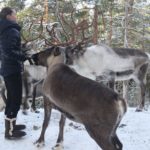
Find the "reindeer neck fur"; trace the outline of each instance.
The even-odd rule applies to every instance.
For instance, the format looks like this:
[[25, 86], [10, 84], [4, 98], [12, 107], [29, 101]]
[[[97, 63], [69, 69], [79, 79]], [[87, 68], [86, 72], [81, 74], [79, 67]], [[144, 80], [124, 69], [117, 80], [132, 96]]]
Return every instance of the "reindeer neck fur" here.
[[103, 45], [95, 45], [88, 47], [84, 53], [84, 54], [77, 58], [73, 60], [73, 65], [71, 67], [75, 69], [78, 73], [84, 76], [88, 77], [92, 79], [95, 79], [95, 75], [97, 74], [101, 74], [103, 73], [105, 68], [104, 59], [105, 59], [104, 56], [109, 56], [113, 55], [113, 53], [111, 49], [110, 48]]
[[62, 55], [58, 55], [60, 56], [52, 56], [48, 57], [47, 61], [48, 71], [49, 73], [53, 71], [55, 65], [56, 66], [58, 64], [64, 64], [65, 60], [64, 56]]

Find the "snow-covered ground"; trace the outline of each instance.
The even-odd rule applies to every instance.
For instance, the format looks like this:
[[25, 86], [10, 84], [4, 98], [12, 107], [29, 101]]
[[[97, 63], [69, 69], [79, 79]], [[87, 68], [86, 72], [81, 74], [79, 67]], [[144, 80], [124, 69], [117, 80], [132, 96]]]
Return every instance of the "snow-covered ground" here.
[[[36, 114], [31, 112], [26, 116], [19, 112], [17, 123], [23, 123], [27, 125], [27, 129], [26, 130], [27, 134], [24, 138], [20, 140], [12, 141], [4, 139], [4, 117], [3, 112], [0, 112], [0, 149], [3, 150], [50, 150], [55, 144], [57, 136], [58, 130], [58, 124], [60, 116], [59, 112], [55, 110], [53, 110], [50, 124], [47, 130], [45, 137], [45, 146], [41, 148], [37, 148], [33, 143], [36, 141], [39, 136], [43, 119], [43, 109], [40, 109], [40, 113]], [[150, 150], [150, 107], [148, 111], [140, 112], [135, 112], [135, 108], [128, 108], [128, 111], [125, 116], [121, 123], [121, 126], [117, 129], [118, 135], [124, 146], [123, 150]], [[64, 146], [64, 150], [100, 150], [100, 149], [96, 143], [90, 137], [87, 133], [82, 125], [73, 122], [73, 126], [70, 125], [71, 121], [67, 120], [66, 126], [65, 127]], [[36, 131], [33, 127], [35, 126], [39, 127]]]

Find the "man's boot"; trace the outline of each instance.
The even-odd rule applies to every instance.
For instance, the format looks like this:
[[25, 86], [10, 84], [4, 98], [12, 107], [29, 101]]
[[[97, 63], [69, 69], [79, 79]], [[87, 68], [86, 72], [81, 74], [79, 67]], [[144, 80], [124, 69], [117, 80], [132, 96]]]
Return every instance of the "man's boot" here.
[[9, 118], [5, 118], [5, 138], [10, 139], [14, 139], [18, 138], [18, 139], [26, 135], [27, 134], [23, 131], [17, 130], [15, 130], [15, 124], [16, 118], [11, 118], [13, 119]]

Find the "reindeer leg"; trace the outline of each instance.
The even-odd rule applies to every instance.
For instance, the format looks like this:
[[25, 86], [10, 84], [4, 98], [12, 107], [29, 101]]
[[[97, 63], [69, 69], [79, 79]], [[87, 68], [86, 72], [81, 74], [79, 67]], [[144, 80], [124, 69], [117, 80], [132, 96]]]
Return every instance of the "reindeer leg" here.
[[64, 135], [64, 129], [66, 118], [63, 114], [61, 114], [61, 118], [59, 124], [59, 134], [56, 145], [55, 146], [53, 149], [54, 150], [58, 150], [63, 149], [63, 145]]
[[141, 98], [138, 108], [137, 107], [136, 111], [142, 111], [144, 107], [145, 103], [145, 98], [146, 84], [146, 73], [147, 75], [148, 64], [145, 64], [142, 66], [141, 67], [138, 74], [138, 78], [140, 83], [139, 82], [141, 93]]
[[26, 78], [25, 74], [23, 74], [23, 78], [22, 81], [24, 86], [25, 94], [25, 95], [22, 99], [22, 113], [25, 115], [27, 115], [27, 109], [29, 109], [28, 101], [29, 89], [27, 77]]
[[5, 94], [6, 88], [4, 87], [2, 87], [1, 92], [1, 96], [5, 104], [6, 104], [7, 99]]
[[33, 112], [34, 111], [36, 113], [40, 113], [38, 112], [40, 111], [36, 110], [35, 103], [36, 98], [37, 86], [44, 81], [42, 80], [44, 79], [41, 80], [37, 82], [33, 85], [33, 94], [32, 92], [33, 96], [31, 108]]
[[108, 75], [109, 76], [108, 87], [112, 89], [114, 92], [115, 90], [115, 72], [111, 71], [110, 71]]
[[113, 143], [115, 148], [117, 149], [115, 150], [122, 150], [123, 149], [123, 145], [120, 141], [116, 133], [117, 127], [119, 126], [121, 119], [120, 117], [120, 122], [119, 120], [117, 124], [116, 124], [112, 133], [112, 138], [111, 136], [112, 143]]
[[139, 103], [139, 105], [136, 109], [137, 112], [139, 112], [143, 110], [145, 103], [145, 97], [146, 85], [143, 83], [140, 84], [141, 95], [141, 99]]
[[117, 135], [116, 134], [112, 137], [112, 141], [114, 145], [116, 148], [116, 150], [122, 150], [123, 146], [119, 139]]
[[28, 100], [27, 97], [23, 97], [25, 98], [22, 98], [22, 113], [25, 115], [29, 114], [27, 113], [27, 109], [29, 108], [27, 101]]
[[36, 95], [37, 85], [33, 86], [33, 96], [32, 100], [31, 109], [33, 112], [36, 112], [35, 101]]
[[49, 123], [50, 117], [51, 115], [52, 105], [48, 98], [44, 96], [44, 121], [43, 122], [42, 129], [39, 139], [34, 143], [39, 147], [42, 145], [44, 145], [44, 136]]
[[108, 87], [112, 89], [114, 92], [115, 90], [115, 79], [113, 78], [109, 81], [108, 82]]
[[91, 125], [87, 124], [89, 125], [85, 125], [85, 127], [90, 136], [92, 137], [103, 150], [120, 150], [122, 149], [117, 149], [115, 148], [113, 142], [112, 144], [111, 135], [111, 131], [110, 131], [106, 128], [103, 126], [102, 128], [101, 125]]

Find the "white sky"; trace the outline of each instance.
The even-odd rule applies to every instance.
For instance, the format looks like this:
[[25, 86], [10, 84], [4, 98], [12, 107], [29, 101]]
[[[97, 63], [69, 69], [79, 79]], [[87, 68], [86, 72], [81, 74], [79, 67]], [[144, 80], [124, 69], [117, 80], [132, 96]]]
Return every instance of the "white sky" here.
[[32, 0], [28, 0], [25, 2], [26, 6], [26, 7], [30, 6], [30, 4], [34, 1]]

